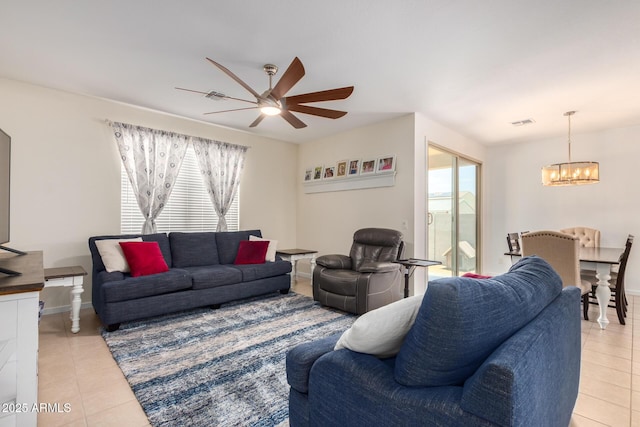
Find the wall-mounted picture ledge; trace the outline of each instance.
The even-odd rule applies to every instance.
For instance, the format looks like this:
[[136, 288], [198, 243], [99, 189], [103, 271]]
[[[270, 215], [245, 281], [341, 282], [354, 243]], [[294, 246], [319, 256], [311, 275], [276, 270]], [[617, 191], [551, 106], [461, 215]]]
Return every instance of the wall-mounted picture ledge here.
[[354, 190], [361, 189], [395, 186], [396, 171], [386, 173], [382, 173], [367, 175], [362, 175], [337, 179], [326, 180], [306, 181], [303, 183], [304, 189], [304, 193], [308, 194], [313, 193]]

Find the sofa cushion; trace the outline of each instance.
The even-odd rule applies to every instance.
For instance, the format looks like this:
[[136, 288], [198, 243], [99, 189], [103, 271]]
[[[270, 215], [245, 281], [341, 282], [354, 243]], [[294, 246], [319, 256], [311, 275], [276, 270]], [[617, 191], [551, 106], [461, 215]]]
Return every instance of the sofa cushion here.
[[441, 386], [462, 384], [500, 344], [534, 318], [562, 292], [562, 281], [550, 265], [540, 257], [524, 257], [506, 273], [491, 279], [479, 279], [455, 277], [436, 280], [430, 282], [414, 324], [406, 338], [396, 360], [395, 377], [398, 382], [407, 386]]
[[269, 243], [268, 241], [253, 241], [248, 240], [244, 241], [240, 241], [238, 251], [234, 263], [235, 265], [256, 264], [264, 264], [266, 255], [268, 249]]
[[239, 247], [240, 241], [249, 240], [249, 236], [253, 235], [258, 237], [262, 237], [260, 230], [244, 230], [246, 231], [228, 232], [221, 232], [215, 233], [215, 236], [218, 248], [219, 264], [233, 264]]
[[193, 289], [204, 289], [236, 284], [242, 282], [242, 275], [240, 271], [232, 266], [218, 265], [211, 265], [213, 266], [186, 267], [185, 270], [188, 271], [191, 276], [193, 284]]
[[188, 272], [180, 269], [172, 269], [164, 273], [138, 277], [132, 277], [126, 273], [123, 280], [106, 282], [102, 284], [101, 289], [103, 293], [105, 302], [114, 302], [125, 301], [179, 291], [192, 288], [192, 282]]
[[206, 266], [219, 264], [218, 249], [216, 239], [214, 232], [194, 232], [190, 233], [180, 232], [171, 232], [169, 237], [173, 262], [173, 267], [180, 268], [198, 266]]
[[108, 239], [96, 240], [95, 244], [100, 255], [104, 268], [108, 272], [114, 272], [119, 271], [125, 273], [130, 271], [130, 267], [120, 244], [122, 242], [142, 242], [141, 236], [136, 238], [124, 239]]
[[418, 295], [403, 299], [370, 311], [362, 315], [354, 322], [352, 326], [343, 333], [335, 346], [335, 350], [346, 348], [357, 352], [369, 354], [382, 358], [395, 356], [400, 349], [406, 335], [413, 324], [423, 299], [424, 295]]
[[266, 278], [279, 276], [291, 272], [292, 268], [291, 263], [281, 260], [274, 262], [268, 262], [261, 264], [235, 265], [232, 267], [242, 272], [242, 281], [247, 282]]
[[120, 244], [131, 270], [131, 276], [136, 277], [162, 273], [168, 271], [169, 269], [160, 250], [159, 246], [157, 242], [120, 242]]

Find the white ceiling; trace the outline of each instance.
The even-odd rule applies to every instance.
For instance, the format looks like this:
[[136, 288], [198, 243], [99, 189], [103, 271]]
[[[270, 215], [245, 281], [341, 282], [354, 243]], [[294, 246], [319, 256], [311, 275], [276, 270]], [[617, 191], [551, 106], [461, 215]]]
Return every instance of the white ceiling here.
[[[330, 0], [318, 1], [284, 0], [270, 1], [164, 0], [1, 0], [0, 5], [0, 76], [53, 88], [115, 100], [294, 142], [304, 142], [399, 115], [416, 111], [486, 145], [565, 135], [567, 126], [564, 111], [578, 110], [572, 121], [573, 133], [640, 124], [640, 0]], [[284, 70], [296, 55], [305, 65], [306, 75], [287, 95], [353, 85], [356, 89], [350, 99], [311, 105], [347, 110], [349, 114], [335, 121], [296, 113], [309, 127], [297, 131], [279, 117], [268, 117], [255, 129], [247, 127], [257, 116], [257, 111], [242, 111], [203, 116], [204, 112], [247, 106], [237, 101], [215, 101], [174, 89], [175, 85], [206, 91], [214, 90], [239, 98], [252, 99], [250, 94], [230, 78], [204, 60], [207, 56], [227, 67], [259, 93], [268, 88], [268, 80], [261, 67], [272, 62]], [[537, 123], [516, 128], [509, 123], [531, 117]]]

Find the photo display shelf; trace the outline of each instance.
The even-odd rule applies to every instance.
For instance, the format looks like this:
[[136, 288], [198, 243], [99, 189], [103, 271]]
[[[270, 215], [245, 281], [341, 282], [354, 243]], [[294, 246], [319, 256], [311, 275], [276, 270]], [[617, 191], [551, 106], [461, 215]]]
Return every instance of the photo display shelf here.
[[312, 181], [304, 182], [304, 191], [306, 194], [313, 193], [351, 190], [372, 188], [381, 187], [389, 187], [395, 185], [395, 172], [390, 173], [367, 175], [353, 177], [341, 179]]
[[305, 169], [304, 176], [304, 190], [305, 194], [313, 193], [341, 191], [395, 186], [396, 164], [395, 156], [389, 155], [384, 157], [349, 160], [343, 160], [330, 164], [318, 165]]

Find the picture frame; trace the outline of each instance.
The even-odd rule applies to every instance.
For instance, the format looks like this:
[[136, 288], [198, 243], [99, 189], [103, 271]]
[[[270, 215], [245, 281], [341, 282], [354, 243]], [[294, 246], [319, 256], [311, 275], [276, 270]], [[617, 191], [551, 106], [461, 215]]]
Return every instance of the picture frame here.
[[348, 170], [347, 174], [348, 177], [355, 176], [359, 175], [360, 170], [360, 159], [352, 159], [354, 160], [349, 160], [348, 166]]
[[322, 178], [323, 167], [321, 166], [315, 166], [314, 169], [313, 176], [313, 180], [315, 181], [317, 180], [321, 180]]
[[376, 170], [376, 159], [362, 159], [361, 162], [360, 171], [360, 175], [363, 175], [374, 174]]
[[376, 160], [376, 173], [389, 173], [395, 171], [396, 163], [396, 157], [392, 155], [380, 157]]
[[347, 176], [347, 172], [348, 160], [342, 160], [337, 163], [335, 177], [338, 178], [342, 178]]
[[331, 179], [335, 178], [336, 172], [336, 166], [334, 165], [325, 165], [323, 166], [322, 175], [322, 179], [325, 180]]
[[307, 182], [312, 180], [314, 175], [314, 169], [312, 168], [308, 168], [306, 169], [305, 170], [304, 177], [304, 181]]

